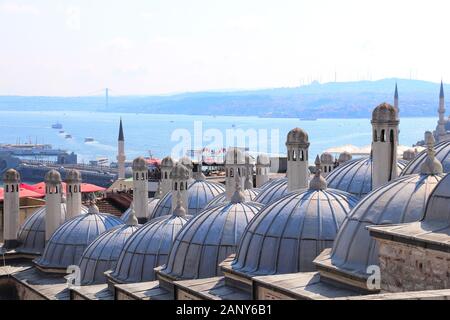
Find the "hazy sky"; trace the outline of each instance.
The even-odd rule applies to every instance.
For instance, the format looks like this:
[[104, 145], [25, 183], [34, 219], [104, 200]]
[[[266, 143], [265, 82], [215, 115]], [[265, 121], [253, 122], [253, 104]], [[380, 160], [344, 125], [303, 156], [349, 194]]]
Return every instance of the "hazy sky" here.
[[315, 79], [323, 82], [333, 80], [336, 72], [338, 81], [392, 77], [415, 78], [436, 81], [450, 79], [450, 0], [380, 0], [374, 1], [352, 0], [135, 0], [128, 1], [122, 0], [0, 0], [0, 94], [43, 95], [85, 95], [109, 86], [114, 94], [150, 94], [188, 91], [256, 88], [294, 86]]

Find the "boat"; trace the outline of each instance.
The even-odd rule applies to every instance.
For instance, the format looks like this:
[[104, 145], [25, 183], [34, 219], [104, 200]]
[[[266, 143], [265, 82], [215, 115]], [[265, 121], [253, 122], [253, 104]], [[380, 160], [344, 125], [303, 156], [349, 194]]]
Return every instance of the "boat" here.
[[64, 134], [66, 132], [64, 130], [60, 130], [59, 133], [60, 134]]
[[62, 129], [63, 127], [61, 123], [57, 122], [58, 123], [52, 124], [52, 129]]
[[95, 141], [94, 138], [90, 137], [86, 137], [84, 141], [85, 143], [94, 142]]
[[65, 139], [72, 139], [72, 135], [68, 134], [66, 134], [65, 137]]
[[304, 118], [299, 118], [300, 121], [316, 121], [317, 119], [318, 118], [310, 117], [306, 117]]

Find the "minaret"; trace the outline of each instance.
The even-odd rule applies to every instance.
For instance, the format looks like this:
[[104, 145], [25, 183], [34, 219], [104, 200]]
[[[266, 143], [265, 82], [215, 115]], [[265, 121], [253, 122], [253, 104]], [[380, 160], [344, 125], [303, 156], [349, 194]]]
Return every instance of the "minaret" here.
[[[446, 125], [445, 116], [445, 111], [446, 113], [445, 105], [445, 101], [443, 83], [441, 80], [440, 92], [439, 101], [439, 107], [438, 112], [439, 116], [438, 127], [437, 133], [439, 137], [443, 136], [446, 134], [445, 123]], [[438, 139], [438, 142], [440, 142], [440, 139]]]
[[227, 151], [225, 157], [225, 169], [226, 175], [225, 179], [226, 187], [226, 196], [227, 200], [230, 200], [234, 193], [236, 184], [235, 181], [236, 174], [240, 179], [240, 185], [241, 189], [244, 189], [245, 181], [245, 175], [246, 169], [245, 156], [241, 149], [234, 147], [230, 147]]
[[17, 171], [13, 169], [8, 169], [5, 173], [3, 177], [4, 187], [4, 205], [3, 216], [4, 234], [3, 233], [4, 241], [4, 249], [14, 249], [19, 245], [17, 235], [19, 227], [19, 209], [20, 205], [19, 200], [20, 175]]
[[118, 178], [120, 179], [124, 179], [125, 177], [125, 160], [126, 158], [124, 148], [124, 136], [123, 132], [122, 119], [120, 119], [119, 133], [118, 140], [118, 153], [117, 157], [118, 163]]
[[384, 103], [374, 109], [372, 116], [373, 139], [372, 144], [372, 189], [377, 188], [394, 179], [398, 176], [397, 167], [397, 156], [398, 134], [398, 128], [399, 122], [394, 106]]
[[66, 185], [66, 220], [70, 219], [82, 213], [81, 208], [82, 195], [81, 190], [81, 183], [82, 181], [80, 171], [73, 169], [68, 171], [65, 179]]
[[299, 128], [294, 128], [288, 133], [286, 142], [287, 152], [287, 165], [288, 187], [288, 191], [292, 191], [308, 187], [309, 174], [308, 163], [309, 138], [306, 132]]
[[143, 157], [139, 157], [134, 159], [132, 164], [133, 176], [133, 197], [134, 209], [136, 213], [137, 218], [140, 224], [144, 224], [147, 222], [148, 206], [148, 170], [146, 161]]
[[397, 115], [397, 118], [399, 118], [399, 99], [397, 83], [395, 85], [394, 102], [394, 107], [396, 111]]
[[256, 165], [256, 187], [258, 188], [269, 180], [270, 166], [270, 159], [267, 155], [263, 154], [259, 154], [257, 158]]
[[161, 197], [162, 197], [171, 191], [171, 184], [170, 173], [174, 166], [174, 162], [173, 160], [169, 155], [162, 160], [160, 165], [161, 175], [160, 188], [161, 186]]
[[171, 187], [172, 189], [172, 214], [177, 205], [177, 198], [181, 196], [182, 205], [185, 211], [188, 212], [188, 182], [190, 178], [189, 170], [185, 166], [178, 162], [173, 168], [170, 174], [170, 178], [172, 183]]
[[59, 172], [55, 170], [51, 170], [45, 175], [46, 197], [46, 205], [45, 228], [45, 238], [47, 242], [55, 231], [63, 222], [61, 215], [62, 188], [61, 176]]

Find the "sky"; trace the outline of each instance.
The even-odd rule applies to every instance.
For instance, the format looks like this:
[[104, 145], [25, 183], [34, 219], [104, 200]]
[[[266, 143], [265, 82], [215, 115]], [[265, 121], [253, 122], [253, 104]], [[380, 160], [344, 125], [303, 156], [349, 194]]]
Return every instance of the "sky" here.
[[374, 80], [391, 77], [422, 79], [436, 82], [450, 78], [450, 43], [448, 39], [450, 27], [450, 0], [379, 0], [375, 1], [351, 0], [140, 0], [127, 1], [123, 0], [0, 0], [0, 95], [35, 95], [72, 96], [91, 95], [106, 87], [110, 88], [112, 95], [138, 94], [142, 95], [215, 90], [249, 89], [298, 86], [316, 80], [320, 82], [336, 81]]

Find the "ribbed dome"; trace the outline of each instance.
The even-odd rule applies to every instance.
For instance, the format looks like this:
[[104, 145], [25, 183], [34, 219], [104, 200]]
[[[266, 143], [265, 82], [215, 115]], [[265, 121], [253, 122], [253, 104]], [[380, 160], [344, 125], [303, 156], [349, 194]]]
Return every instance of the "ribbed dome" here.
[[174, 162], [172, 158], [169, 156], [166, 157], [161, 160], [161, 167], [172, 167], [174, 166]]
[[56, 184], [60, 184], [61, 182], [61, 176], [59, 172], [53, 169], [52, 169], [45, 174], [45, 178], [44, 179], [46, 183]]
[[287, 136], [286, 143], [287, 145], [292, 144], [302, 144], [300, 145], [308, 144], [309, 146], [309, 139], [308, 135], [303, 129], [299, 128], [295, 128], [290, 131], [289, 132]]
[[[440, 161], [443, 167], [445, 173], [450, 173], [450, 141], [445, 141], [439, 143], [435, 145], [435, 150], [436, 154], [435, 155], [436, 159]], [[401, 174], [402, 176], [412, 174], [421, 173], [421, 167], [427, 157], [427, 150], [423, 150], [406, 166]]]
[[194, 169], [193, 168], [193, 164], [192, 160], [188, 157], [184, 156], [186, 157], [182, 157], [179, 161], [180, 163], [190, 170]]
[[410, 161], [414, 159], [416, 155], [416, 151], [413, 149], [408, 149], [403, 152], [403, 160]]
[[341, 164], [348, 161], [352, 160], [352, 156], [349, 152], [345, 151], [341, 153], [340, 154], [338, 160], [339, 163]]
[[20, 174], [14, 169], [9, 169], [7, 170], [6, 170], [3, 176], [3, 182], [6, 183], [16, 183], [20, 181]]
[[[372, 160], [368, 157], [350, 160], [342, 164], [332, 171], [326, 178], [329, 188], [338, 189], [352, 194], [358, 197], [362, 198], [372, 190]], [[398, 173], [400, 173], [405, 166], [404, 160], [398, 160], [397, 165]]]
[[359, 199], [342, 191], [332, 189], [318, 190], [304, 189], [296, 191], [265, 207], [250, 223], [244, 234], [235, 260], [233, 264], [233, 269], [246, 273], [257, 275], [263, 275], [302, 272], [315, 270], [312, 261], [326, 248], [331, 247], [341, 225], [350, 211], [356, 204]]
[[58, 228], [53, 234], [46, 245], [43, 255], [35, 261], [38, 266], [45, 268], [64, 269], [71, 265], [78, 264], [82, 254], [86, 247], [102, 233], [116, 226], [123, 224], [121, 220], [113, 215], [101, 213], [89, 213], [77, 216], [67, 221]]
[[213, 277], [221, 274], [220, 269], [218, 265], [230, 255], [236, 252], [237, 246], [246, 226], [249, 222], [262, 207], [260, 204], [249, 202], [245, 203], [225, 204], [215, 206], [204, 211], [199, 215], [193, 218], [180, 232], [177, 236], [170, 252], [167, 264], [161, 272], [175, 278], [182, 279], [193, 279]]
[[[260, 189], [256, 188], [254, 188], [250, 189], [242, 190], [243, 195], [244, 193], [245, 198], [245, 202], [256, 202], [255, 199], [258, 195], [260, 193]], [[222, 193], [212, 199], [205, 208], [209, 208], [218, 204], [223, 204], [229, 202], [226, 198], [226, 193]]]
[[408, 175], [410, 176], [401, 177], [373, 191], [358, 203], [342, 226], [334, 244], [331, 255], [331, 260], [334, 265], [341, 269], [347, 270], [365, 275], [367, 266], [378, 264], [378, 248], [374, 239], [370, 237], [369, 233], [366, 227], [370, 225], [393, 224], [410, 222], [419, 220], [423, 215], [427, 201], [431, 193], [443, 176], [444, 175]]
[[135, 158], [132, 163], [132, 169], [135, 171], [143, 171], [147, 170], [147, 165], [146, 160], [142, 157], [137, 157], [139, 158]]
[[268, 155], [264, 154], [261, 154], [257, 156], [257, 159], [256, 164], [260, 166], [270, 166], [270, 159]]
[[170, 215], [151, 220], [134, 233], [128, 240], [122, 250], [116, 266], [111, 276], [116, 281], [120, 283], [131, 283], [155, 280], [154, 268], [166, 264], [169, 251], [176, 236], [183, 226], [187, 223], [190, 216], [174, 216]]
[[396, 112], [395, 108], [391, 105], [387, 103], [382, 103], [373, 110], [372, 115], [372, 122], [379, 122], [377, 123], [384, 122], [393, 122], [398, 121]]
[[[188, 186], [188, 214], [194, 216], [201, 212], [212, 199], [225, 191], [225, 187], [221, 184], [204, 180], [197, 180]], [[152, 214], [151, 219], [157, 218], [162, 216], [171, 214], [172, 204], [172, 193], [170, 192], [159, 201], [154, 210]]]
[[122, 249], [128, 238], [140, 227], [136, 225], [122, 225], [113, 228], [103, 233], [92, 242], [85, 250], [80, 260], [81, 285], [91, 285], [95, 284], [106, 283], [106, 279], [104, 272], [115, 268], [117, 262]]
[[[159, 203], [160, 199], [154, 198], [150, 198], [148, 201], [148, 211], [147, 218], [149, 219], [151, 216], [153, 212], [153, 211], [157, 205]], [[130, 213], [131, 213], [132, 208], [131, 206], [121, 215], [120, 219], [125, 223], [127, 221], [128, 221]]]
[[67, 171], [66, 178], [66, 182], [71, 183], [78, 183], [82, 181], [82, 177], [80, 171], [73, 169], [71, 169]]
[[[29, 218], [28, 217], [20, 228], [18, 232], [18, 239], [21, 244], [16, 250], [22, 253], [25, 253], [38, 255], [43, 253], [45, 246], [45, 225], [46, 207], [44, 206], [35, 211]], [[61, 221], [65, 221], [66, 211], [66, 203], [61, 203]], [[87, 208], [82, 205], [82, 214], [87, 213]]]
[[170, 173], [169, 177], [173, 180], [188, 180], [189, 178], [190, 172], [189, 174], [189, 169], [182, 164], [181, 163], [177, 163], [173, 168]]
[[278, 179], [269, 181], [269, 183], [264, 185], [260, 188], [261, 190], [258, 195], [254, 200], [256, 202], [265, 205], [272, 203], [278, 200], [284, 196], [289, 193], [287, 186], [288, 186], [288, 178], [282, 178]]
[[334, 159], [333, 155], [327, 152], [325, 152], [321, 154], [320, 159], [321, 163], [330, 164], [330, 163], [334, 163]]
[[231, 148], [228, 148], [226, 153], [225, 156], [225, 165], [236, 164], [245, 164], [246, 162], [246, 154], [239, 148], [233, 147], [229, 147]]

